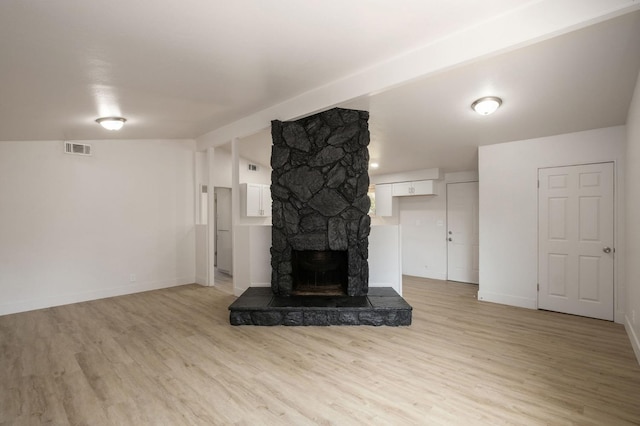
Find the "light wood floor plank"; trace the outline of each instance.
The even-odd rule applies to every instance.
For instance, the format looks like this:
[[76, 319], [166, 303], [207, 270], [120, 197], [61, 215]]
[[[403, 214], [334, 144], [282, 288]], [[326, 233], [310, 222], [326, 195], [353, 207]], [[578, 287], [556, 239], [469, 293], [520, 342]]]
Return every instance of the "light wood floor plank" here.
[[77, 424], [106, 425], [129, 425], [382, 424], [485, 425], [506, 424], [529, 425], [640, 425], [640, 370], [622, 325], [598, 320], [477, 302], [477, 286], [404, 277], [405, 299], [414, 307], [412, 327], [230, 327], [227, 308], [235, 299], [228, 288], [190, 285], [0, 317], [0, 425]]

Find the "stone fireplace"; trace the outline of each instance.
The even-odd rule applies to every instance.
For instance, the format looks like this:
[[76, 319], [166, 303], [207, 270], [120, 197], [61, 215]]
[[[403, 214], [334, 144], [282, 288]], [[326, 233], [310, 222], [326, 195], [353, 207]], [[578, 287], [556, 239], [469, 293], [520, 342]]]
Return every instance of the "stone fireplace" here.
[[368, 166], [369, 157], [367, 147], [369, 143], [368, 112], [340, 109], [336, 108], [307, 118], [289, 122], [272, 121], [272, 146], [272, 241], [271, 256], [273, 293], [281, 296], [322, 294], [357, 296], [367, 295], [368, 286], [368, 240], [370, 226], [368, 189], [369, 185]]
[[402, 326], [411, 324], [411, 306], [391, 287], [369, 287], [369, 237], [371, 230], [371, 221], [368, 215], [370, 200], [367, 194], [369, 185], [368, 167], [369, 155], [368, 112], [335, 108], [312, 116], [289, 122], [272, 121], [272, 181], [271, 185], [272, 205], [271, 287], [249, 287], [229, 308], [231, 325], [285, 326], [374, 325]]

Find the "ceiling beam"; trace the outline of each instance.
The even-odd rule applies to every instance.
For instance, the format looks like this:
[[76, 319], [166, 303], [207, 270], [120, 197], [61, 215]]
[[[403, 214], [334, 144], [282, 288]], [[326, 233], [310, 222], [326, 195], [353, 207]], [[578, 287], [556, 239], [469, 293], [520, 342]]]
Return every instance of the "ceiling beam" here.
[[486, 21], [434, 41], [418, 49], [404, 53], [373, 66], [314, 89], [202, 135], [196, 138], [199, 150], [222, 145], [237, 137], [242, 138], [268, 128], [272, 120], [290, 120], [321, 111], [347, 101], [385, 91], [405, 83], [494, 55], [513, 50], [635, 11], [640, 9], [640, 0], [541, 0], [532, 2]]

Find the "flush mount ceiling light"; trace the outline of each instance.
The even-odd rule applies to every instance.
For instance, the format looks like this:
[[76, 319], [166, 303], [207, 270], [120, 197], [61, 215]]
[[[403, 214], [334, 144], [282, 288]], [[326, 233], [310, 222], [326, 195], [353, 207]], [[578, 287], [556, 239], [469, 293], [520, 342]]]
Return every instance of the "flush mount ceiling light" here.
[[95, 120], [98, 123], [104, 128], [108, 130], [120, 130], [123, 126], [127, 119], [120, 117], [103, 117]]
[[472, 103], [471, 108], [478, 113], [482, 115], [488, 115], [494, 112], [499, 108], [502, 103], [502, 101], [499, 97], [489, 96], [488, 97], [484, 97], [477, 100]]

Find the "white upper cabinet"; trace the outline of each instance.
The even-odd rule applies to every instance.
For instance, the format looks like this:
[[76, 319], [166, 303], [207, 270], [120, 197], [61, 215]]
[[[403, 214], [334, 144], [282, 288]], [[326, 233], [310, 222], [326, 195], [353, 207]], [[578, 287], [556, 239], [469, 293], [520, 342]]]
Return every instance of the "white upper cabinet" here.
[[389, 217], [394, 215], [394, 197], [406, 196], [437, 195], [435, 180], [422, 180], [420, 181], [413, 181], [396, 183], [376, 184], [375, 189], [376, 216], [385, 216]]
[[393, 184], [376, 184], [375, 187], [375, 216], [393, 216], [393, 203], [392, 194]]
[[248, 217], [264, 217], [271, 216], [271, 205], [272, 203], [270, 189], [269, 185], [246, 183], [241, 184], [242, 210], [243, 214]]
[[396, 183], [392, 183], [392, 196], [406, 196], [429, 195], [437, 195], [435, 182], [432, 180], [424, 180], [420, 181], [415, 181]]

